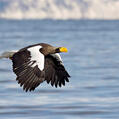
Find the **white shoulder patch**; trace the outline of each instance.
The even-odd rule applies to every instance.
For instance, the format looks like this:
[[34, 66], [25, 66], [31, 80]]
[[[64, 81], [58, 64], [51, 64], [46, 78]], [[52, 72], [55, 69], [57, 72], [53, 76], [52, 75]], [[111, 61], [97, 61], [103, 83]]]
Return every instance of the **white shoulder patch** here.
[[43, 47], [41, 46], [33, 46], [35, 47], [31, 47], [26, 50], [30, 51], [31, 57], [30, 61], [31, 59], [31, 61], [35, 61], [37, 62], [33, 64], [32, 67], [36, 67], [34, 66], [38, 65], [38, 68], [42, 71], [44, 68], [44, 56], [39, 50]]
[[63, 63], [63, 62], [60, 55], [58, 54], [60, 53], [54, 53], [56, 54], [51, 54], [51, 56], [52, 56], [57, 59], [57, 60], [61, 62], [62, 65]]
[[55, 54], [57, 57], [57, 59], [58, 57], [60, 61], [62, 61], [61, 56], [60, 57], [59, 53], [55, 53]]

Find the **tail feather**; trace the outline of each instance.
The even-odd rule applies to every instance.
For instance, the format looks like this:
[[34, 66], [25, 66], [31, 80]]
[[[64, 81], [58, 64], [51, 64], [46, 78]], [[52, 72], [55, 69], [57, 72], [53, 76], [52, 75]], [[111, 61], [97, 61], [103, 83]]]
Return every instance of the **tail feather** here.
[[6, 52], [3, 52], [0, 57], [0, 59], [5, 58], [10, 58], [11, 60], [12, 56], [17, 52], [15, 51], [10, 51]]

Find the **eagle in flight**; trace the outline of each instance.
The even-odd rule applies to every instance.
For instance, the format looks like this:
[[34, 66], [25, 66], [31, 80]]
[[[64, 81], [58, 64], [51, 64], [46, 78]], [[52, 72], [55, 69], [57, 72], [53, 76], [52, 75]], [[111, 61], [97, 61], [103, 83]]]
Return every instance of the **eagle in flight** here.
[[67, 52], [67, 48], [63, 47], [54, 47], [48, 44], [44, 43], [38, 43], [40, 44], [31, 45], [27, 47], [21, 49], [17, 51], [5, 52], [0, 56], [0, 58], [8, 58], [12, 60], [13, 66], [13, 71], [17, 76], [16, 81], [17, 79], [18, 84], [20, 84], [20, 86], [23, 86], [23, 90], [28, 91], [34, 91], [36, 87], [38, 87], [41, 83], [45, 81], [49, 84], [49, 83], [57, 88], [59, 86], [60, 88], [63, 84], [65, 87], [65, 82], [69, 82], [69, 79], [68, 79], [70, 76], [66, 70], [64, 66], [61, 58], [59, 54], [59, 53], [63, 52]]

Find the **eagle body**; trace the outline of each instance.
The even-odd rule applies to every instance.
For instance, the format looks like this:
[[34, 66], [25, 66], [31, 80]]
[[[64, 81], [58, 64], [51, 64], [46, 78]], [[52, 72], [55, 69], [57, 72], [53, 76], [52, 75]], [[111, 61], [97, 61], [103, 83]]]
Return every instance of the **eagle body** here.
[[49, 85], [49, 82], [52, 86], [59, 87], [57, 86], [62, 87], [60, 86], [65, 85], [65, 82], [69, 82], [69, 79], [68, 79], [70, 76], [66, 70], [64, 66], [61, 58], [59, 54], [61, 52], [67, 52], [67, 49], [63, 47], [54, 47], [48, 44], [43, 43], [39, 43], [39, 44], [32, 45], [21, 49], [19, 51], [12, 53], [14, 52], [8, 52], [3, 54], [3, 58], [9, 58], [12, 60], [13, 66], [13, 70], [17, 77], [16, 79], [20, 85], [21, 86], [23, 86], [23, 88], [26, 92], [29, 91], [33, 91], [37, 87], [43, 82], [46, 81]]

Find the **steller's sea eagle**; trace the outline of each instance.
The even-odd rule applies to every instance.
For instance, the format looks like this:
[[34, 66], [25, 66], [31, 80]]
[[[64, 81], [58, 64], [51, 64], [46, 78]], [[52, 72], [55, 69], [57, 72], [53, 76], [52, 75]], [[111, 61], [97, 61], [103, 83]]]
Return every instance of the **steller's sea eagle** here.
[[70, 76], [66, 70], [64, 66], [61, 58], [59, 54], [59, 53], [63, 52], [67, 52], [67, 49], [64, 47], [54, 47], [48, 44], [42, 43], [38, 43], [40, 44], [31, 45], [27, 47], [21, 49], [17, 51], [11, 52], [4, 52], [0, 57], [1, 58], [8, 58], [12, 60], [13, 64], [13, 70], [17, 77], [16, 79], [20, 85], [21, 86], [23, 86], [23, 90], [27, 91], [31, 91], [35, 90], [35, 88], [39, 86], [42, 82], [46, 81], [48, 84], [51, 83], [51, 85], [56, 87], [57, 89], [57, 86], [62, 87], [60, 86], [65, 85], [65, 82], [69, 82], [69, 79], [68, 79]]

